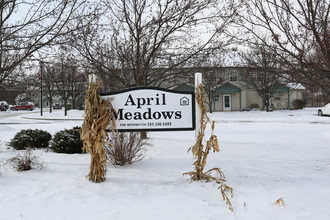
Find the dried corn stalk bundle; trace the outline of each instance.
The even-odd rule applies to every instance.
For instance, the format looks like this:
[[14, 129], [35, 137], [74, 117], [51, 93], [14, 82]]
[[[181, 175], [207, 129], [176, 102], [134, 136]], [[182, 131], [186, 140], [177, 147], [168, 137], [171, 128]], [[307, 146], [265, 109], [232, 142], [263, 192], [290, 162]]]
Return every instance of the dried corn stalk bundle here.
[[[233, 189], [225, 184], [226, 180], [224, 174], [220, 168], [214, 168], [204, 172], [204, 167], [205, 169], [207, 157], [210, 151], [211, 150], [219, 152], [220, 151], [218, 143], [217, 137], [214, 133], [214, 122], [211, 123], [210, 119], [207, 115], [207, 111], [204, 103], [206, 96], [203, 84], [200, 84], [198, 88], [196, 88], [196, 98], [198, 105], [201, 110], [201, 127], [195, 144], [191, 147], [190, 147], [188, 151], [191, 150], [193, 155], [196, 160], [193, 165], [195, 166], [194, 171], [182, 174], [185, 175], [190, 175], [192, 180], [195, 181], [205, 180], [206, 181], [214, 181], [220, 185], [219, 188], [221, 192], [223, 199], [228, 205], [230, 210], [233, 211], [233, 208], [229, 198], [226, 193], [228, 190], [232, 196]], [[204, 146], [203, 141], [207, 124], [211, 124], [212, 131], [209, 139], [206, 143], [206, 146]], [[219, 177], [212, 176], [212, 172], [216, 172]]]
[[102, 100], [98, 92], [101, 87], [100, 81], [94, 82], [93, 83], [93, 79], [89, 84], [88, 89], [86, 93], [85, 104], [85, 115], [84, 120], [81, 131], [81, 138], [84, 143], [83, 149], [91, 154], [91, 158], [90, 171], [87, 177], [90, 181], [98, 183], [106, 181], [106, 164], [107, 158], [103, 146], [109, 137], [106, 131], [106, 129], [111, 122], [112, 132], [115, 132], [115, 120], [114, 115], [115, 111], [112, 106], [110, 100]]

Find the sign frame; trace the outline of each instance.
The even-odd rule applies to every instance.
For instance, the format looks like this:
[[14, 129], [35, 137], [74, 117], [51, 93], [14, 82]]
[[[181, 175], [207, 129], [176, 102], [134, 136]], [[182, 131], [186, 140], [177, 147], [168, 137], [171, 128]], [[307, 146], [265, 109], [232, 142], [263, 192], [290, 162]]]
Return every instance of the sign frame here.
[[196, 108], [195, 97], [195, 93], [191, 91], [179, 91], [162, 88], [156, 87], [132, 87], [134, 88], [130, 88], [114, 92], [100, 93], [101, 99], [105, 96], [117, 95], [119, 94], [137, 91], [140, 90], [155, 90], [161, 92], [176, 94], [183, 95], [191, 95], [191, 108], [192, 114], [191, 123], [192, 123], [190, 127], [166, 128], [139, 128], [121, 129], [117, 129], [118, 132], [135, 132], [150, 131], [152, 132], [157, 131], [155, 132], [162, 131], [192, 131], [196, 129]]

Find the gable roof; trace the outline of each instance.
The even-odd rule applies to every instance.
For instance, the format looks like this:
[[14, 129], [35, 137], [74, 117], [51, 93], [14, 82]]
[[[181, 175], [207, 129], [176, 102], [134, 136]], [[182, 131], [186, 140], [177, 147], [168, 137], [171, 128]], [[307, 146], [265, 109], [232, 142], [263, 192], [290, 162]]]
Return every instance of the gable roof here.
[[195, 91], [194, 87], [189, 85], [185, 83], [183, 83], [178, 86], [173, 88], [173, 90], [178, 91], [182, 91], [195, 92]]
[[235, 81], [235, 82], [227, 80], [223, 84], [219, 86], [215, 89], [215, 93], [231, 93], [240, 92], [244, 89], [243, 82], [241, 82]]

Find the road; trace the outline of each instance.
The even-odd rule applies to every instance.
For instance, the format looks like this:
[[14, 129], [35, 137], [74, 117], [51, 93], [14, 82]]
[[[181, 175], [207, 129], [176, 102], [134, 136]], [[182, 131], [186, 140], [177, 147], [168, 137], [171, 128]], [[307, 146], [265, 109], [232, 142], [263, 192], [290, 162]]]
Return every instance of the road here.
[[78, 124], [83, 122], [83, 111], [74, 110], [70, 111], [69, 111], [67, 116], [64, 116], [64, 112], [61, 110], [56, 110], [51, 113], [47, 112], [44, 112], [43, 117], [40, 116], [40, 111], [41, 110], [37, 109], [32, 111], [13, 111], [1, 112], [0, 110], [0, 124], [41, 124], [64, 123], [74, 123], [78, 122]]
[[[20, 118], [15, 117], [21, 115], [26, 114], [31, 114], [31, 111], [11, 111], [7, 112], [3, 111], [0, 111], [0, 124], [34, 124], [37, 122], [30, 120], [29, 120], [24, 119]], [[50, 123], [48, 122], [40, 122], [43, 124]], [[34, 111], [32, 112], [36, 112], [38, 111]], [[38, 123], [40, 123], [39, 121]]]
[[17, 116], [25, 113], [27, 112], [0, 112], [0, 119], [3, 118], [7, 118]]

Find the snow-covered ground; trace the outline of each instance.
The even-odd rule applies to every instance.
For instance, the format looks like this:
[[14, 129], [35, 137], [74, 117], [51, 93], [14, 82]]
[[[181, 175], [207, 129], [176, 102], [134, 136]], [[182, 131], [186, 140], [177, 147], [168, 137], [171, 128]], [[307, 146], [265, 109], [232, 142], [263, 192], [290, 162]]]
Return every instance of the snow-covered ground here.
[[[222, 199], [218, 186], [211, 182], [190, 182], [190, 178], [181, 174], [193, 170], [193, 159], [191, 153], [187, 153], [187, 149], [194, 143], [194, 131], [149, 133], [152, 144], [148, 149], [145, 159], [129, 167], [117, 167], [109, 166], [106, 182], [98, 184], [90, 182], [84, 177], [89, 173], [90, 154], [76, 155], [58, 154], [41, 150], [32, 151], [47, 164], [46, 170], [34, 170], [20, 173], [6, 167], [0, 171], [0, 220], [14, 220], [18, 219], [43, 220], [75, 219], [79, 220], [96, 219], [100, 220], [117, 219], [196, 219], [200, 220], [217, 219], [268, 220], [272, 219], [291, 220], [312, 220], [330, 220], [330, 117], [318, 117], [314, 108], [296, 111], [276, 111], [268, 113], [262, 111], [214, 113], [209, 116], [216, 121], [215, 132], [219, 140], [220, 152], [211, 154], [208, 159], [207, 168], [219, 167], [225, 173], [228, 185], [234, 188], [234, 196], [231, 200], [236, 213], [230, 212]], [[44, 129], [52, 133], [81, 124], [82, 111], [70, 111], [68, 116], [64, 118], [62, 110], [50, 114], [45, 112], [43, 118], [59, 120], [40, 120], [40, 113], [26, 112], [22, 115], [12, 112], [0, 112], [0, 161], [4, 162], [16, 154], [4, 145], [21, 129], [34, 128]], [[283, 197], [285, 207], [276, 206], [274, 201]]]

